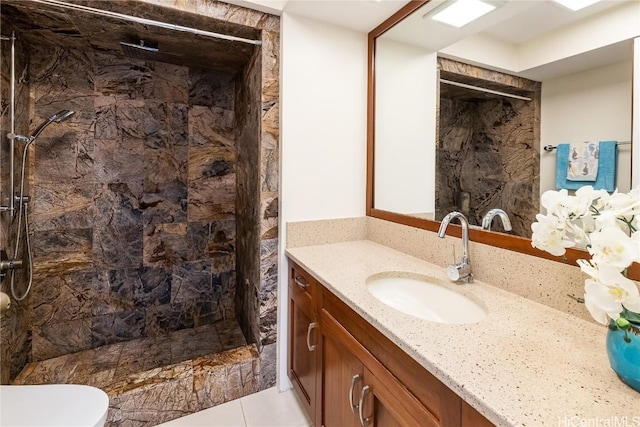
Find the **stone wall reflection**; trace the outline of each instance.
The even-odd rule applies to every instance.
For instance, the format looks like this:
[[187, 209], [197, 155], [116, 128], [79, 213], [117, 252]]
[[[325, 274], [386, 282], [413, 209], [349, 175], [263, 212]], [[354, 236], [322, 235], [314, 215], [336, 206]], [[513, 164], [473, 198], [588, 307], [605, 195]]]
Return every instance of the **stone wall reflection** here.
[[[446, 78], [510, 93], [521, 91], [528, 94], [534, 100], [528, 101], [501, 96], [489, 95], [466, 89], [452, 88], [441, 86], [439, 109], [438, 144], [436, 156], [436, 219], [440, 219], [450, 212], [456, 210], [463, 211], [472, 225], [481, 225], [483, 216], [491, 209], [500, 208], [507, 212], [513, 225], [513, 234], [525, 237], [531, 236], [530, 224], [534, 221], [539, 208], [539, 145], [540, 83], [440, 58], [441, 75], [445, 74]], [[501, 222], [494, 220], [493, 230], [502, 231]]]

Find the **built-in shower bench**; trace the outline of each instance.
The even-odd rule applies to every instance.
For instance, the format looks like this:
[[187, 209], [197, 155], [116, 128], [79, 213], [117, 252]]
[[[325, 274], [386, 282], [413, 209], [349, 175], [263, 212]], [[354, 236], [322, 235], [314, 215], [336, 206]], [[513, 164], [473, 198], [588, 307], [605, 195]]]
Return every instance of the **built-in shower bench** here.
[[191, 329], [180, 330], [161, 337], [145, 338], [113, 344], [27, 364], [13, 384], [39, 384], [66, 383], [91, 385], [103, 389], [110, 397], [110, 407], [106, 426], [134, 425], [139, 426], [154, 425], [257, 392], [259, 386], [260, 360], [255, 344], [248, 345], [237, 323], [233, 321], [224, 321]]

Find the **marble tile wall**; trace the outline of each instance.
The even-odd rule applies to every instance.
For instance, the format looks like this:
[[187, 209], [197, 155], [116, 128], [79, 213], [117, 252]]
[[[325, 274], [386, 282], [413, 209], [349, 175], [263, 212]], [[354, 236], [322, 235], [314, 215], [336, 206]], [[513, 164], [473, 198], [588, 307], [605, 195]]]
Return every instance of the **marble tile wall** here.
[[238, 156], [239, 184], [237, 193], [238, 213], [238, 281], [236, 305], [238, 319], [248, 339], [256, 343], [261, 355], [261, 390], [275, 384], [276, 370], [277, 278], [279, 162], [279, 29], [273, 16], [264, 22], [262, 32], [262, 46], [254, 55], [244, 71], [242, 80], [244, 84], [236, 94], [238, 109]]
[[[30, 348], [28, 320], [28, 298], [20, 302], [12, 300], [12, 308], [0, 321], [0, 384], [8, 384], [11, 379], [15, 377], [26, 364]], [[6, 136], [10, 129], [10, 99], [11, 41], [1, 41], [0, 56], [0, 205], [8, 206], [12, 191], [9, 187], [10, 168], [9, 167], [10, 145]], [[26, 77], [28, 60], [28, 49], [22, 39], [17, 37], [15, 44], [15, 74], [16, 78], [15, 97], [15, 129], [17, 133], [25, 133], [29, 125], [29, 85]], [[0, 250], [6, 251], [11, 259], [14, 254], [17, 223], [8, 212], [0, 212]], [[15, 160], [15, 172], [16, 185], [19, 178], [18, 170], [21, 166], [23, 143], [16, 141]], [[21, 269], [15, 271], [15, 282], [18, 293], [22, 294], [26, 288], [26, 278]], [[6, 276], [0, 283], [0, 290], [11, 296], [10, 277]], [[2, 35], [10, 36], [13, 29], [10, 25], [2, 24]], [[19, 251], [19, 258], [24, 260], [23, 251]], [[25, 242], [23, 237], [20, 246], [24, 250]]]
[[[540, 108], [539, 83], [447, 60], [444, 64], [440, 59], [441, 71], [450, 80], [454, 75], [478, 86], [507, 91], [529, 89], [534, 101], [527, 101], [504, 97], [483, 98], [473, 91], [467, 91], [468, 96], [458, 91], [450, 95], [441, 90], [439, 109], [438, 149], [436, 155], [436, 218], [442, 218], [449, 212], [456, 210], [463, 211], [473, 225], [481, 225], [483, 216], [492, 208], [501, 208], [508, 213], [513, 226], [513, 233], [519, 236], [530, 237], [530, 226], [539, 208], [539, 114]], [[468, 209], [461, 199], [461, 193], [469, 193]], [[494, 221], [494, 230], [502, 230], [499, 221]]]
[[170, 331], [211, 323], [234, 316], [236, 223], [236, 152], [234, 130], [236, 77], [222, 72], [124, 58], [96, 52], [34, 45], [31, 50], [30, 81], [35, 124], [63, 108], [76, 110], [76, 115], [69, 121], [50, 126], [35, 144], [35, 168], [32, 175], [34, 192], [32, 222], [34, 258], [34, 293], [31, 300], [32, 360], [40, 360], [116, 342], [164, 334]]
[[238, 266], [237, 273], [238, 283], [236, 295], [236, 315], [245, 334], [251, 342], [259, 343], [260, 339], [258, 307], [258, 299], [260, 276], [260, 189], [259, 185], [260, 171], [257, 166], [260, 161], [260, 145], [259, 138], [261, 114], [260, 108], [261, 60], [260, 50], [256, 50], [251, 60], [243, 72], [242, 80], [246, 83], [238, 88], [236, 95], [238, 108], [237, 114], [238, 120], [237, 125], [238, 167], [239, 181], [243, 184], [238, 186], [236, 193], [238, 204], [237, 223], [238, 232], [237, 245]]

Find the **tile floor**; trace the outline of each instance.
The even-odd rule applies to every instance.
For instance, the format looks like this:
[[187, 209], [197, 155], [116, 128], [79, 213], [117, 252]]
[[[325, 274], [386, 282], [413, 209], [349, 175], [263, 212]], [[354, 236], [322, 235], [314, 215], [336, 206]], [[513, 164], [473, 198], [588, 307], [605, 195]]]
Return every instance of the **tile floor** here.
[[204, 426], [211, 427], [311, 427], [312, 423], [304, 410], [300, 405], [293, 390], [291, 389], [281, 393], [275, 387], [250, 395], [162, 424], [157, 427], [200, 427]]

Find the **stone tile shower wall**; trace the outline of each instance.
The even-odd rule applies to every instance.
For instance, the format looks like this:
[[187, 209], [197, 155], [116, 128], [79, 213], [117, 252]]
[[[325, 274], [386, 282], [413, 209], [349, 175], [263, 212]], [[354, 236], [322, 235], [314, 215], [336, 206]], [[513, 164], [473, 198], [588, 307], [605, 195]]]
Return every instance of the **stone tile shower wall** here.
[[[276, 16], [211, 0], [145, 0], [146, 2], [177, 10], [255, 28], [260, 30], [262, 45], [253, 61], [247, 65], [243, 74], [244, 98], [239, 92], [236, 104], [236, 116], [245, 122], [237, 125], [238, 139], [238, 189], [243, 188], [250, 194], [247, 198], [238, 200], [238, 256], [244, 259], [239, 263], [237, 291], [241, 299], [237, 300], [237, 307], [245, 307], [237, 313], [248, 341], [255, 341], [260, 352], [260, 390], [275, 385], [276, 372], [277, 274], [279, 167], [279, 81], [280, 19]], [[259, 152], [251, 154], [243, 149], [247, 146], [241, 141], [243, 131], [247, 135], [258, 134], [258, 140], [253, 143], [259, 147]], [[256, 102], [261, 106], [261, 110], [241, 113], [244, 104], [252, 105]], [[253, 245], [250, 251], [240, 250], [243, 239], [246, 244], [259, 245], [259, 252]], [[254, 218], [258, 225], [248, 223], [247, 218]], [[254, 267], [250, 270], [244, 267], [245, 262]], [[259, 177], [253, 171], [259, 164]], [[260, 270], [256, 274], [255, 266]]]
[[[472, 80], [474, 85], [502, 84], [502, 90], [508, 92], [510, 88], [530, 91], [533, 101], [527, 101], [504, 97], [484, 99], [476, 95], [472, 97], [458, 96], [447, 98], [441, 94], [439, 106], [438, 145], [436, 156], [436, 218], [442, 218], [450, 211], [461, 210], [469, 219], [471, 224], [481, 225], [483, 216], [492, 208], [501, 208], [507, 212], [513, 225], [513, 233], [519, 236], [530, 237], [530, 225], [539, 209], [539, 165], [540, 83], [473, 66], [439, 58], [440, 72], [458, 76]], [[458, 199], [461, 192], [469, 193], [470, 199], [468, 212], [463, 207]], [[500, 230], [501, 224], [495, 219], [493, 229]]]
[[165, 333], [234, 317], [236, 221], [236, 152], [234, 132], [235, 77], [219, 72], [130, 59], [80, 50], [35, 46], [31, 49], [30, 82], [35, 123], [66, 107], [77, 111], [72, 120], [48, 128], [35, 147], [35, 167], [32, 174], [34, 199], [31, 220], [34, 253], [35, 283], [31, 300], [32, 360], [41, 360], [102, 345]]
[[[244, 84], [237, 93], [238, 141], [238, 171], [242, 184], [237, 187], [238, 205], [248, 207], [238, 213], [238, 283], [236, 299], [236, 308], [243, 331], [250, 341], [257, 344], [261, 357], [261, 389], [275, 385], [276, 365], [277, 281], [279, 153], [278, 149], [279, 131], [279, 60], [278, 55], [279, 33], [270, 28], [262, 31], [262, 49], [258, 50], [245, 69], [242, 79]], [[256, 133], [260, 134], [261, 143], [258, 147], [253, 140]], [[256, 99], [262, 102], [251, 102]]]
[[[12, 301], [12, 308], [0, 321], [0, 384], [8, 384], [11, 378], [15, 377], [26, 364], [29, 352], [28, 298], [20, 302]], [[7, 206], [13, 191], [9, 188], [9, 154], [9, 142], [5, 135], [10, 131], [10, 93], [11, 41], [2, 41], [0, 52], [0, 114], [0, 205]], [[15, 67], [16, 83], [15, 98], [16, 102], [15, 121], [15, 129], [17, 133], [26, 133], [29, 126], [29, 85], [26, 77], [28, 60], [28, 47], [18, 36], [15, 45]], [[0, 249], [5, 250], [11, 259], [13, 258], [17, 225], [8, 212], [0, 213]], [[16, 279], [17, 289], [21, 295], [26, 287], [26, 277], [21, 270], [16, 270]], [[16, 142], [15, 169], [20, 168], [23, 143]], [[0, 289], [7, 294], [11, 295], [9, 275], [2, 280]], [[2, 25], [2, 35], [11, 35], [11, 28], [7, 25]], [[21, 247], [25, 247], [23, 237]], [[16, 172], [16, 182], [19, 177]]]
[[[260, 352], [260, 389], [275, 383], [276, 341], [278, 182], [279, 17], [211, 0], [130, 0], [124, 6], [130, 12], [193, 22], [197, 27], [240, 28], [263, 39], [251, 62], [232, 79], [222, 73], [207, 76], [205, 71], [140, 61], [121, 62], [104, 51], [100, 32], [65, 30], [76, 15], [52, 14], [62, 20], [49, 28], [46, 15], [34, 12], [41, 28], [24, 34], [34, 46], [49, 42], [68, 49], [33, 47], [36, 58], [30, 74], [24, 74], [25, 99], [31, 82], [32, 99], [19, 102], [24, 109], [23, 133], [63, 107], [79, 112], [69, 121], [48, 127], [32, 150], [29, 164], [38, 166], [29, 173], [33, 235], [36, 257], [36, 284], [28, 305], [24, 305], [16, 335], [5, 334], [6, 319], [2, 319], [2, 379], [13, 378], [27, 361], [72, 352], [109, 342], [118, 342], [212, 322], [220, 316], [236, 316], [250, 342], [255, 342]], [[106, 27], [119, 32], [127, 25], [110, 21]], [[9, 375], [7, 354], [16, 359]], [[243, 279], [235, 285], [233, 267]], [[25, 44], [22, 51], [28, 60], [29, 48]], [[215, 302], [209, 299], [210, 295], [223, 296]], [[243, 241], [248, 251], [239, 251]], [[61, 34], [66, 42], [56, 43]]]

